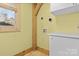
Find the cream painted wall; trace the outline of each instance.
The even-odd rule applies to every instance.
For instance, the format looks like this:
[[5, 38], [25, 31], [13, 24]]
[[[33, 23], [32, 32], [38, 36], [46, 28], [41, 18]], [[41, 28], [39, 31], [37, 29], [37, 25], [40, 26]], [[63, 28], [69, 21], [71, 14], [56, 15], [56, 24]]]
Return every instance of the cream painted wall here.
[[76, 13], [66, 14], [65, 15], [55, 16], [56, 18], [57, 29], [57, 33], [58, 32], [71, 33], [79, 33], [79, 12]]
[[0, 33], [0, 55], [15, 55], [17, 53], [29, 48], [32, 47], [32, 5], [30, 4], [21, 4], [21, 12], [20, 10], [21, 14], [21, 31], [19, 32], [12, 32], [4, 33]]
[[[43, 5], [38, 14], [37, 20], [38, 24], [37, 31], [38, 29], [37, 36], [37, 43], [39, 47], [46, 49], [50, 48], [49, 47], [48, 44], [49, 46], [49, 41], [48, 34], [52, 32], [58, 32], [71, 33], [79, 33], [79, 12], [75, 13], [67, 14], [58, 16], [54, 16], [54, 15], [50, 13], [50, 4], [43, 4]], [[43, 28], [47, 28], [47, 30], [48, 28], [47, 33], [43, 33], [42, 30]], [[50, 17], [52, 17], [52, 22], [49, 22], [48, 19]], [[41, 18], [42, 17], [45, 19], [41, 20]]]
[[[42, 48], [47, 49], [49, 48], [48, 43], [49, 42], [48, 35], [49, 33], [57, 31], [56, 30], [56, 23], [55, 16], [50, 13], [50, 4], [43, 4], [43, 5], [40, 10], [37, 16], [37, 45]], [[44, 34], [43, 29], [47, 29], [47, 32], [45, 33]], [[48, 22], [50, 21], [47, 19], [52, 18], [52, 22]], [[41, 20], [41, 17], [43, 17], [43, 20]]]

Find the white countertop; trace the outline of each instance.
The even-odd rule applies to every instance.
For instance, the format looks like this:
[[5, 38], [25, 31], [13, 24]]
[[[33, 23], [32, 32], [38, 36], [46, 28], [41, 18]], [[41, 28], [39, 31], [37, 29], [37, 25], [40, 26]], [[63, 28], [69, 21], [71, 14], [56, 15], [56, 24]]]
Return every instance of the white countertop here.
[[47, 35], [52, 36], [58, 36], [69, 37], [75, 38], [79, 38], [79, 34], [77, 33], [64, 33], [54, 32], [50, 34]]

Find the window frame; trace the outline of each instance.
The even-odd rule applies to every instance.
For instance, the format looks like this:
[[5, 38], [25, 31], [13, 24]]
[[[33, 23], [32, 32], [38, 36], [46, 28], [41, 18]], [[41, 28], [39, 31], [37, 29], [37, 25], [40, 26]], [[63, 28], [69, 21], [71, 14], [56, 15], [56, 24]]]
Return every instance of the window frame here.
[[6, 3], [0, 3], [0, 7], [11, 10], [15, 11], [16, 15], [16, 19], [15, 17], [16, 21], [16, 22], [14, 26], [1, 26], [0, 28], [0, 32], [15, 32], [20, 31], [20, 4], [17, 3], [13, 6], [15, 7], [11, 7]]

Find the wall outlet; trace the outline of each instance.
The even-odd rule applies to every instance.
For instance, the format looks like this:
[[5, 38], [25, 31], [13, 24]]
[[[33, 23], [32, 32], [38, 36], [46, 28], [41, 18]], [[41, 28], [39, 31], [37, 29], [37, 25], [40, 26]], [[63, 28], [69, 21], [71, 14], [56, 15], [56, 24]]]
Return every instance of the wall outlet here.
[[47, 31], [47, 29], [43, 29], [43, 32], [46, 33]]

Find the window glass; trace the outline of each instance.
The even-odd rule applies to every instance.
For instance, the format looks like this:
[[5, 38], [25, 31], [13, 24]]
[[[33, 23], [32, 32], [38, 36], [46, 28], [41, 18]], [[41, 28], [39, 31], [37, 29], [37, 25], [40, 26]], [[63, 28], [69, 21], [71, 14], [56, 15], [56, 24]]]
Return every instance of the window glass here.
[[15, 24], [15, 20], [16, 16], [15, 11], [7, 9], [0, 7], [0, 25], [4, 25], [7, 26], [5, 25], [13, 26]]

